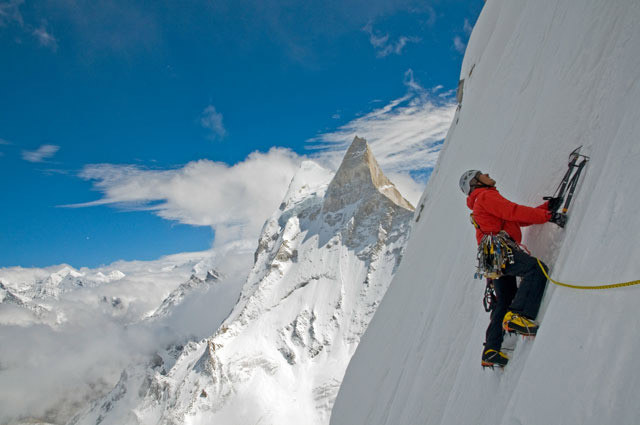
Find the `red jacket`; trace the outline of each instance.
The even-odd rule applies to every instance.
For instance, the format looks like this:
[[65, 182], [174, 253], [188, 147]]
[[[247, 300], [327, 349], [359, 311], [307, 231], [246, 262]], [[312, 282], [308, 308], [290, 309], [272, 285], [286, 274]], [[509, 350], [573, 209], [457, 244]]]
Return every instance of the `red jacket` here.
[[551, 214], [547, 209], [547, 202], [535, 208], [521, 205], [512, 202], [502, 197], [496, 188], [492, 187], [483, 187], [473, 190], [467, 199], [467, 205], [473, 212], [473, 216], [480, 229], [476, 229], [476, 237], [479, 244], [484, 234], [490, 233], [495, 234], [504, 229], [517, 243], [520, 243], [522, 238], [521, 227], [527, 226], [533, 224], [540, 224], [549, 221]]

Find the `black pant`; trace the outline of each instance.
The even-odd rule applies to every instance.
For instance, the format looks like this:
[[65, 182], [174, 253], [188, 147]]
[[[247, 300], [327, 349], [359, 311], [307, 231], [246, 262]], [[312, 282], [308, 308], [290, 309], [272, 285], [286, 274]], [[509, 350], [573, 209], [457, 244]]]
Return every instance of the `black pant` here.
[[[486, 332], [485, 349], [491, 349], [500, 350], [503, 339], [502, 322], [506, 313], [512, 311], [534, 320], [537, 316], [546, 285], [546, 279], [535, 258], [522, 251], [514, 250], [514, 264], [507, 264], [501, 277], [493, 280], [497, 300], [496, 307], [491, 313], [490, 323]], [[516, 277], [522, 277], [520, 288], [517, 288]], [[543, 264], [546, 270], [547, 266]]]

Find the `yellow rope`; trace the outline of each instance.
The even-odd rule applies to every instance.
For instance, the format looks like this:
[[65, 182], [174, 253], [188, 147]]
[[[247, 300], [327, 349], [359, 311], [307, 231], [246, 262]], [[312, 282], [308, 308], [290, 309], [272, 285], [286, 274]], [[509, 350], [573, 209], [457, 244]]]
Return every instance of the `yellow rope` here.
[[596, 290], [605, 289], [610, 289], [615, 288], [626, 287], [640, 284], [640, 280], [638, 280], [622, 283], [605, 285], [593, 286], [585, 286], [573, 285], [559, 282], [554, 280], [550, 278], [542, 264], [539, 259], [537, 259], [538, 263], [544, 274], [547, 279], [553, 283], [560, 286], [576, 289]]

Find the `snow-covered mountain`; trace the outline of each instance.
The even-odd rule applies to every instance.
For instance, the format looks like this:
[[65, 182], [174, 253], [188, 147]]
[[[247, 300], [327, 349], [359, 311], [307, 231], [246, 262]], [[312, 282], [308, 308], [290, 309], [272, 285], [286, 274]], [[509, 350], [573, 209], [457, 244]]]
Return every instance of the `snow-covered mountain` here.
[[175, 306], [179, 305], [185, 298], [194, 291], [216, 283], [221, 279], [221, 275], [215, 270], [209, 270], [203, 280], [194, 274], [192, 274], [188, 281], [181, 284], [164, 299], [162, 303], [154, 313], [148, 317], [151, 319], [156, 319], [160, 317], [165, 317], [169, 315]]
[[[2, 305], [10, 305], [18, 306], [35, 314], [31, 321], [51, 323], [51, 316], [54, 324], [65, 320], [66, 314], [62, 312], [70, 300], [86, 302], [90, 297], [98, 303], [109, 304], [123, 314], [128, 310], [127, 320], [133, 322], [152, 314], [168, 295], [191, 277], [206, 281], [208, 271], [212, 269], [217, 260], [212, 251], [186, 253], [167, 256], [154, 261], [119, 261], [110, 265], [94, 269], [85, 268], [77, 269], [65, 264], [43, 268], [31, 268], [13, 267], [0, 269], [0, 324], [12, 322], [2, 314]], [[137, 296], [144, 291], [145, 296]]]
[[[228, 314], [238, 297], [244, 280], [232, 274], [246, 273], [251, 263], [251, 251], [221, 256], [210, 251], [167, 256], [153, 261], [121, 261], [96, 269], [75, 269], [67, 265], [31, 269], [18, 267], [0, 269], [0, 363], [0, 423], [64, 423], [88, 406], [91, 402], [108, 394], [118, 382], [123, 370], [162, 370], [171, 366], [189, 340], [198, 340], [213, 333]], [[219, 265], [226, 273], [220, 273], [211, 268]]]
[[[11, 288], [13, 292], [31, 300], [51, 298], [56, 299], [65, 293], [80, 288], [94, 287], [107, 282], [116, 281], [125, 277], [125, 274], [118, 270], [112, 270], [106, 275], [100, 271], [93, 273], [85, 272], [81, 272], [67, 265], [62, 265], [53, 272], [42, 269], [23, 269], [19, 267], [7, 269], [3, 269], [0, 275], [8, 282], [4, 285]], [[18, 279], [12, 279], [14, 277]]]
[[476, 168], [490, 173], [502, 194], [515, 202], [538, 206], [543, 195], [552, 195], [566, 167], [568, 153], [578, 146], [591, 158], [577, 191], [565, 230], [550, 224], [527, 227], [524, 244], [551, 267], [552, 277], [562, 282], [594, 286], [640, 279], [640, 233], [638, 184], [640, 176], [640, 1], [562, 0], [517, 1], [487, 0], [467, 47], [460, 78], [464, 80], [461, 105], [452, 124], [437, 165], [417, 209], [422, 211], [406, 248], [405, 258], [349, 365], [331, 416], [331, 425], [501, 424], [505, 425], [590, 424], [638, 424], [640, 405], [634, 400], [640, 388], [640, 369], [637, 364], [640, 347], [636, 333], [640, 320], [635, 312], [640, 301], [640, 286], [597, 291], [575, 290], [548, 284], [539, 319], [542, 324], [535, 340], [510, 339], [504, 343], [515, 348], [505, 370], [483, 370], [480, 365], [484, 335], [489, 318], [482, 307], [484, 281], [474, 280], [476, 243], [464, 198], [457, 185], [462, 172]]
[[[10, 288], [4, 285], [0, 279], [0, 304], [4, 304], [6, 306], [15, 306], [24, 311], [32, 314], [38, 321], [50, 315], [51, 309], [34, 302], [26, 296], [16, 293]], [[3, 324], [6, 321], [2, 320]]]
[[252, 423], [275, 424], [326, 424], [346, 366], [399, 264], [413, 215], [413, 208], [382, 173], [365, 140], [356, 137], [335, 176], [311, 161], [304, 162], [294, 178], [278, 211], [265, 223], [255, 255], [255, 262], [234, 309], [214, 335], [204, 340], [186, 344], [177, 360], [165, 355], [146, 370], [126, 370], [113, 392], [71, 423], [78, 424], [168, 424], [201, 423], [237, 424]]

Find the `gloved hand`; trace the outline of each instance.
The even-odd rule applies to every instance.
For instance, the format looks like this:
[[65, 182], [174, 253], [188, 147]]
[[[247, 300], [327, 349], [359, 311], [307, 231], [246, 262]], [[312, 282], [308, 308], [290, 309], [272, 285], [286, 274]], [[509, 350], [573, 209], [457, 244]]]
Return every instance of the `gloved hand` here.
[[563, 199], [564, 198], [558, 197], [545, 197], [544, 199], [548, 201], [548, 205], [547, 207], [549, 211], [554, 212], [561, 206]]
[[564, 228], [567, 222], [567, 216], [564, 214], [555, 212], [551, 214], [551, 219], [550, 217], [549, 222], [555, 223], [557, 225], [562, 228]]

